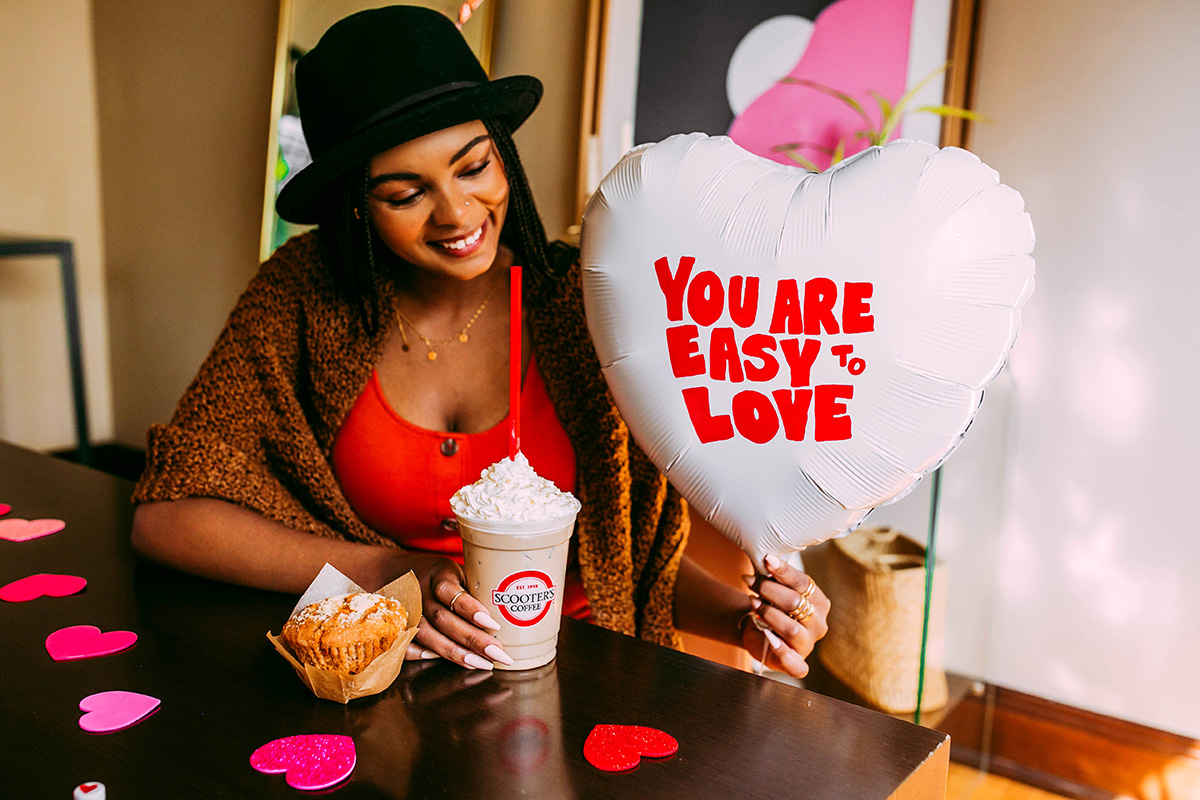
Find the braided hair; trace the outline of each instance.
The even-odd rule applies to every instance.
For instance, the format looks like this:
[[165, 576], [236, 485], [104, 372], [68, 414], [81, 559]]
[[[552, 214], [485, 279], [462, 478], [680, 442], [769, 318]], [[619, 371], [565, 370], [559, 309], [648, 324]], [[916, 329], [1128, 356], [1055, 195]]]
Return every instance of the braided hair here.
[[[380, 272], [375, 259], [392, 257], [384, 244], [376, 243], [367, 209], [368, 164], [349, 171], [331, 184], [326, 193], [318, 228], [321, 243], [335, 280], [349, 304], [359, 312], [364, 329], [372, 336], [379, 331], [384, 314], [384, 301]], [[551, 265], [546, 236], [519, 156], [507, 125], [499, 119], [482, 119], [502, 162], [509, 186], [508, 212], [499, 240], [511, 249], [525, 268], [534, 286], [558, 276]]]

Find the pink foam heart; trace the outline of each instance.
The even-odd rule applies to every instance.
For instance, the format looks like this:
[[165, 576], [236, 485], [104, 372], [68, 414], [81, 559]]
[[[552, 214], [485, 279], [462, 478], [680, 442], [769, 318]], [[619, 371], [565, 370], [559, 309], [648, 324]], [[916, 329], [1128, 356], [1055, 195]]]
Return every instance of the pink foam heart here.
[[678, 740], [659, 729], [641, 726], [602, 724], [594, 727], [585, 741], [583, 751], [586, 760], [599, 769], [607, 771], [625, 771], [637, 766], [642, 756], [664, 758], [672, 755], [679, 750]]
[[80, 702], [79, 709], [86, 712], [79, 720], [79, 726], [85, 731], [93, 733], [106, 733], [122, 729], [137, 723], [157, 708], [161, 701], [157, 698], [139, 693], [123, 691], [108, 691], [90, 695]]
[[0, 520], [0, 539], [17, 542], [30, 540], [57, 533], [65, 528], [65, 524], [62, 520], [48, 519], [27, 520], [18, 518]]
[[10, 583], [0, 588], [0, 600], [11, 602], [26, 602], [43, 596], [62, 597], [75, 594], [83, 590], [87, 584], [86, 579], [77, 576], [58, 574], [34, 574]]
[[285, 779], [287, 784], [295, 789], [312, 791], [332, 787], [347, 778], [354, 769], [356, 762], [356, 754], [353, 738], [343, 735], [310, 734], [292, 736], [274, 740], [256, 749], [249, 760], [255, 770], [265, 773], [286, 773]]
[[57, 630], [47, 637], [45, 643], [48, 653], [54, 661], [76, 660], [97, 657], [116, 653], [132, 647], [137, 641], [137, 634], [130, 631], [119, 630], [102, 633], [98, 627], [87, 625], [76, 625]]
[[11, 506], [6, 504], [0, 503], [0, 516], [3, 516], [11, 511]]

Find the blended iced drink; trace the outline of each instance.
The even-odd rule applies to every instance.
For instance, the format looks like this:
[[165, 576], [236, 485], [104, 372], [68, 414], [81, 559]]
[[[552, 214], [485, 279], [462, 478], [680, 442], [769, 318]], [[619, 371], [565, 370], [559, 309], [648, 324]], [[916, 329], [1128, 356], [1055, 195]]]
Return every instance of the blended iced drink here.
[[468, 592], [487, 607], [502, 628], [495, 635], [514, 662], [511, 667], [496, 662], [497, 669], [523, 670], [541, 666], [555, 658], [561, 612], [569, 541], [581, 503], [576, 498], [535, 473], [524, 455], [519, 452], [514, 460], [506, 458], [484, 470], [479, 480], [460, 489], [451, 499], [462, 539]]

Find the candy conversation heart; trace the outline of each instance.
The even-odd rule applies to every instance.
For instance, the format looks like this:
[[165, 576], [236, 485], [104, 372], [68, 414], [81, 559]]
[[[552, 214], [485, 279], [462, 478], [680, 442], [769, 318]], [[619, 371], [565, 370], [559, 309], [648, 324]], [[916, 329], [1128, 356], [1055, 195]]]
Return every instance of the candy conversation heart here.
[[274, 740], [256, 749], [251, 756], [250, 763], [255, 770], [265, 773], [285, 773], [286, 783], [295, 789], [313, 791], [335, 786], [349, 776], [356, 764], [356, 754], [353, 738], [344, 735], [302, 734]]
[[857, 527], [874, 507], [899, 499], [954, 451], [1016, 339], [1022, 306], [1033, 291], [1032, 227], [1020, 196], [971, 153], [912, 141], [865, 150], [819, 175], [748, 154], [727, 138], [691, 134], [636, 148], [613, 169], [590, 202], [583, 223], [582, 279], [588, 324], [603, 371], [623, 418], [640, 447], [698, 511], [760, 563], [765, 554], [782, 555]]
[[86, 587], [87, 581], [82, 577], [58, 574], [34, 574], [0, 587], [0, 599], [9, 602], [25, 602], [45, 596], [64, 597], [78, 593]]
[[46, 638], [45, 645], [51, 658], [56, 661], [76, 660], [97, 657], [116, 653], [132, 647], [137, 641], [137, 634], [130, 631], [119, 630], [102, 633], [98, 627], [87, 625], [78, 625], [60, 629], [52, 633]]
[[0, 520], [0, 539], [16, 542], [20, 542], [38, 538], [59, 532], [65, 528], [65, 524], [62, 520], [48, 519], [27, 520], [18, 518]]
[[79, 710], [86, 712], [79, 719], [79, 728], [92, 733], [108, 733], [126, 728], [142, 720], [159, 706], [161, 701], [157, 698], [139, 693], [124, 691], [107, 691], [86, 696], [79, 704]]
[[106, 788], [104, 784], [96, 781], [91, 781], [78, 785], [73, 792], [73, 800], [106, 800]]
[[659, 729], [641, 726], [602, 724], [594, 727], [585, 741], [583, 751], [586, 760], [599, 769], [607, 771], [625, 771], [637, 766], [642, 756], [661, 758], [673, 755], [679, 748], [678, 740]]

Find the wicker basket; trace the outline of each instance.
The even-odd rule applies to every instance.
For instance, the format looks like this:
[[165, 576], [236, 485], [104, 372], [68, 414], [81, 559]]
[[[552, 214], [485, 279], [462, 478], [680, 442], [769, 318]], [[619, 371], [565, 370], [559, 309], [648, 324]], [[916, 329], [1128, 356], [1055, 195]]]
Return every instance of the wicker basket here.
[[[821, 548], [819, 553], [804, 554], [805, 567], [831, 601], [827, 635], [819, 644], [819, 659], [829, 672], [871, 704], [891, 714], [913, 713], [916, 709], [924, 600], [925, 547], [890, 527], [862, 528]], [[948, 690], [944, 667], [945, 595], [944, 565], [935, 565], [922, 711], [939, 708], [948, 702]]]

